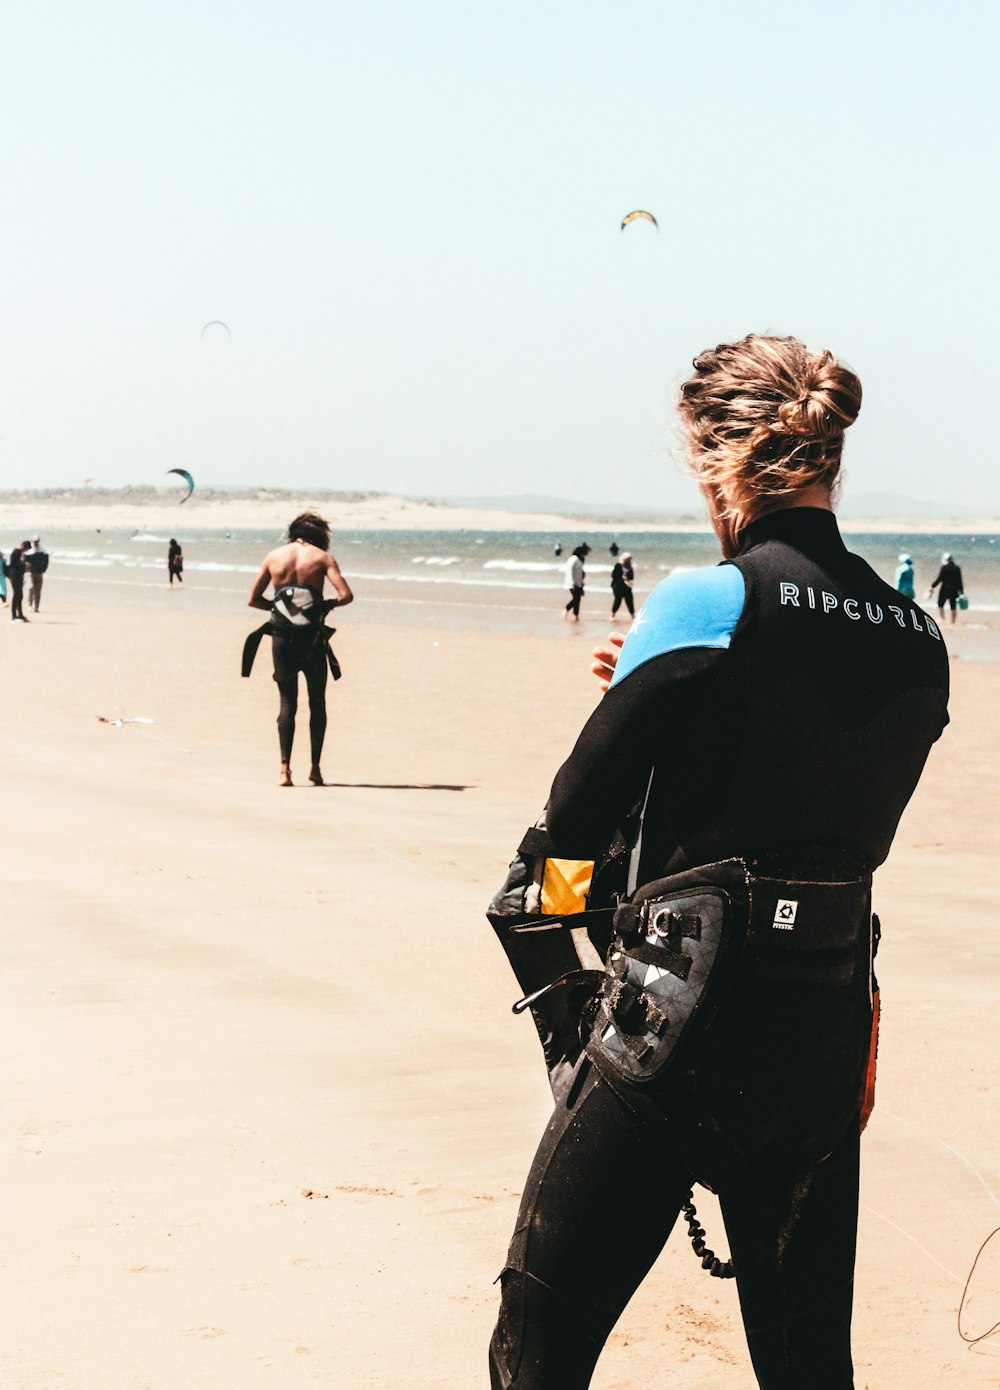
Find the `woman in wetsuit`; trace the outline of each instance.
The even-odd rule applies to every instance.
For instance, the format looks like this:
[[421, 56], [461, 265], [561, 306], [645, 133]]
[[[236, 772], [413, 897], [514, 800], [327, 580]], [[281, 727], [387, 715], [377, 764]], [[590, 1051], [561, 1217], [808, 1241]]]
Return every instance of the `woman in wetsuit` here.
[[871, 1055], [873, 1012], [871, 873], [884, 859], [929, 750], [947, 722], [948, 661], [938, 626], [844, 546], [831, 508], [845, 433], [860, 409], [860, 381], [828, 352], [811, 352], [796, 340], [752, 336], [699, 355], [679, 401], [692, 462], [725, 556], [719, 567], [671, 575], [652, 592], [620, 651], [600, 654], [609, 687], [553, 783], [545, 820], [530, 849], [563, 860], [597, 860], [624, 838], [629, 872], [604, 973], [580, 1016], [586, 1046], [559, 1097], [526, 1183], [501, 1282], [501, 1310], [489, 1353], [493, 1390], [584, 1390], [612, 1327], [659, 1253], [693, 1182], [712, 1186], [721, 1202], [753, 1367], [762, 1390], [853, 1390], [850, 1332], [857, 1214], [859, 1142]]

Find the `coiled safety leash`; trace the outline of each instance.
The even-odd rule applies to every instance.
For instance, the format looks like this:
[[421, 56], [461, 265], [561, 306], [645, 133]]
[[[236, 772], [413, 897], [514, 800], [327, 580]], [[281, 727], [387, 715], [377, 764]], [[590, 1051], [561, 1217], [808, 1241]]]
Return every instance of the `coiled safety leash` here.
[[689, 1237], [694, 1251], [701, 1261], [702, 1266], [714, 1277], [728, 1279], [735, 1277], [735, 1272], [731, 1259], [722, 1260], [705, 1244], [705, 1231], [698, 1221], [697, 1212], [693, 1202], [693, 1190], [690, 1190], [681, 1208], [687, 1221]]

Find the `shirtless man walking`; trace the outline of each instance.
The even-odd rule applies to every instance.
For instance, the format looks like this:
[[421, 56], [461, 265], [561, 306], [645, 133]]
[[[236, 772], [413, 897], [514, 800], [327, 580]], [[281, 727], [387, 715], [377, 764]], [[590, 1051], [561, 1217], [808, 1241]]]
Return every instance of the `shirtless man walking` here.
[[[271, 636], [275, 679], [280, 693], [278, 725], [281, 765], [278, 786], [293, 786], [290, 763], [298, 698], [298, 672], [305, 674], [310, 710], [311, 766], [309, 782], [323, 786], [320, 761], [327, 723], [325, 696], [328, 663], [334, 664], [323, 619], [329, 609], [351, 603], [354, 596], [329, 548], [330, 524], [309, 510], [297, 516], [288, 527], [289, 541], [266, 555], [249, 597], [249, 606], [269, 612], [270, 622], [249, 637], [244, 652], [243, 675], [249, 675], [257, 645], [265, 633]], [[337, 597], [323, 600], [324, 581], [329, 580]], [[273, 599], [263, 597], [268, 585], [273, 585]]]

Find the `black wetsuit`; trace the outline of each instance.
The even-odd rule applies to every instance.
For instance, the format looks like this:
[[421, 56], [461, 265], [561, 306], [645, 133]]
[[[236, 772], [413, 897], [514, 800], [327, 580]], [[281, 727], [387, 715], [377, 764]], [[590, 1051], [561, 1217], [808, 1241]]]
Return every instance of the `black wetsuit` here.
[[23, 616], [23, 591], [25, 575], [25, 559], [24, 552], [18, 547], [13, 550], [7, 563], [6, 574], [10, 581], [11, 597], [11, 616], [12, 620], [28, 621]]
[[336, 680], [340, 675], [340, 668], [329, 646], [329, 638], [333, 630], [324, 626], [323, 617], [328, 608], [335, 606], [335, 601], [324, 601], [320, 592], [308, 586], [288, 584], [277, 587], [269, 621], [249, 636], [244, 647], [242, 674], [249, 677], [258, 645], [263, 635], [271, 635], [275, 683], [279, 691], [279, 712], [277, 721], [281, 763], [290, 763], [298, 701], [298, 678], [300, 671], [305, 677], [309, 701], [311, 755], [313, 766], [319, 765], [327, 726], [325, 693], [328, 667]]
[[[947, 722], [948, 660], [934, 621], [845, 549], [831, 513], [792, 508], [749, 526], [735, 562], [669, 577], [649, 596], [622, 650], [614, 680], [553, 783], [547, 818], [552, 853], [565, 858], [598, 859], [635, 805], [645, 803], [629, 888], [735, 856], [778, 878], [862, 879], [883, 861], [931, 746]], [[584, 1390], [612, 1327], [664, 1244], [692, 1181], [708, 1181], [720, 1195], [754, 1370], [764, 1390], [853, 1390], [850, 1331], [858, 1190], [859, 1120], [872, 1019], [869, 937], [863, 936], [839, 983], [787, 984], [778, 977], [732, 983], [713, 1021], [693, 1037], [686, 1059], [658, 1088], [614, 1083], [585, 1053], [550, 1122], [529, 1175], [502, 1279], [502, 1305], [489, 1359], [496, 1390]]]

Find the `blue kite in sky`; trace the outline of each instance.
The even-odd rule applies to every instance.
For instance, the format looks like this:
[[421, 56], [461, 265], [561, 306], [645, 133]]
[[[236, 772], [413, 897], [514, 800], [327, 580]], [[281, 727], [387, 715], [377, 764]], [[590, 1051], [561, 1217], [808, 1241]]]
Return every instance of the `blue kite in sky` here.
[[181, 505], [192, 495], [195, 485], [194, 479], [190, 472], [180, 468], [175, 468], [167, 470], [168, 474], [178, 474], [185, 480], [188, 486], [188, 491], [185, 496], [181, 499]]

